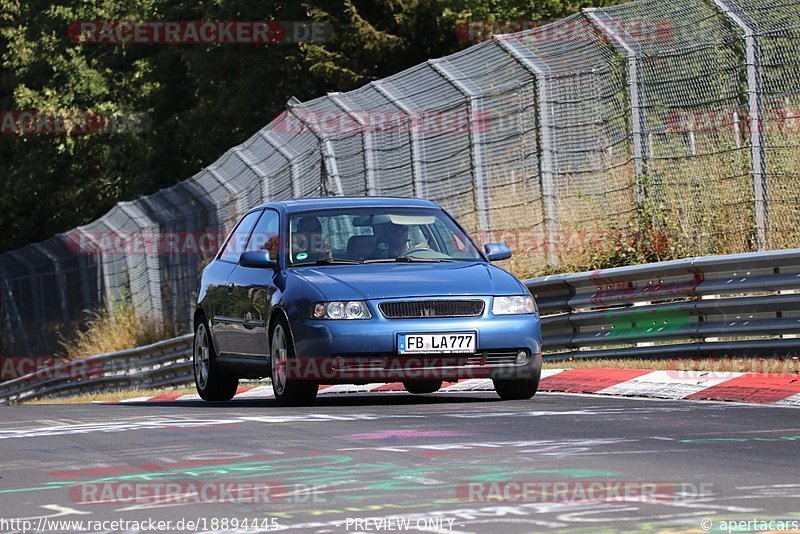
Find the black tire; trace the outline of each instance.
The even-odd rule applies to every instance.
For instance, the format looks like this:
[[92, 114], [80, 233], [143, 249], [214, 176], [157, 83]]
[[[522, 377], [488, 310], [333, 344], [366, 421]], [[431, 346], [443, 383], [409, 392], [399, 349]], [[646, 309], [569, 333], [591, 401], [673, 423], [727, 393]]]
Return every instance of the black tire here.
[[404, 381], [403, 384], [407, 392], [414, 394], [424, 394], [433, 393], [439, 390], [442, 385], [442, 380], [414, 380], [412, 381]]
[[[293, 362], [296, 357], [291, 333], [286, 319], [280, 316], [270, 325], [270, 374], [275, 398], [280, 404], [293, 406], [309, 404], [313, 402], [317, 395], [319, 387], [317, 383], [298, 379], [290, 376], [287, 372], [288, 362]], [[281, 350], [285, 350], [283, 356], [279, 355]], [[284, 339], [281, 347], [280, 337]]]
[[539, 374], [535, 378], [525, 379], [494, 379], [493, 381], [496, 393], [503, 400], [527, 400], [532, 398], [538, 390], [539, 382]]
[[[193, 365], [195, 384], [199, 396], [206, 401], [228, 401], [233, 398], [237, 390], [239, 381], [238, 377], [226, 373], [220, 369], [216, 363], [217, 355], [207, 322], [204, 318], [198, 322], [195, 328], [193, 351]], [[202, 352], [204, 347], [206, 351]]]

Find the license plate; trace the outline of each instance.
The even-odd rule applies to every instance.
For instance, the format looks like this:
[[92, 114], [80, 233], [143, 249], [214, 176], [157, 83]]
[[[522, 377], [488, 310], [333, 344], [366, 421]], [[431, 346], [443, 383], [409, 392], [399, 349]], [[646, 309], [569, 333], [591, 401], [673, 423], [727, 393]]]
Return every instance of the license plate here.
[[415, 353], [426, 353], [430, 354], [439, 353], [474, 353], [476, 349], [476, 333], [472, 332], [466, 333], [436, 333], [414, 334], [399, 334], [398, 339], [398, 353], [402, 354]]

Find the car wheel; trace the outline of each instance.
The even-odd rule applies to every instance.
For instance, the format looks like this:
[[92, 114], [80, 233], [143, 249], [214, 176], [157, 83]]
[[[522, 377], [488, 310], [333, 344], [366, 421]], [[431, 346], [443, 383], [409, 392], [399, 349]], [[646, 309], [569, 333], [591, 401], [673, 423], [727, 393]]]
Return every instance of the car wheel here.
[[526, 400], [532, 398], [538, 390], [539, 382], [538, 374], [535, 378], [527, 379], [494, 379], [493, 381], [497, 395], [503, 400]]
[[202, 399], [208, 401], [227, 401], [233, 399], [238, 387], [238, 378], [222, 371], [216, 364], [216, 354], [206, 321], [202, 320], [197, 325], [194, 337], [193, 362], [194, 376], [197, 392]]
[[307, 381], [299, 380], [290, 376], [289, 369], [296, 358], [290, 331], [285, 319], [281, 317], [272, 326], [270, 340], [271, 379], [275, 398], [282, 404], [291, 405], [299, 405], [312, 402], [318, 393], [319, 384]]
[[442, 381], [430, 380], [415, 380], [413, 381], [404, 381], [403, 384], [407, 392], [414, 394], [424, 394], [433, 393], [439, 390], [442, 385]]

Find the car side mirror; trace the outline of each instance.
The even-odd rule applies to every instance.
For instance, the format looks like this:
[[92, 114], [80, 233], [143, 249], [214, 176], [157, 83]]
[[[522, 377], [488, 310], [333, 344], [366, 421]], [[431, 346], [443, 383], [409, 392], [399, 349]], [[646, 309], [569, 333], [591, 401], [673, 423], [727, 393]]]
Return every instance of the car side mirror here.
[[489, 261], [498, 261], [511, 258], [512, 252], [509, 246], [504, 243], [488, 243], [483, 246]]
[[270, 258], [269, 251], [263, 250], [256, 250], [254, 251], [245, 251], [240, 256], [239, 265], [243, 267], [254, 268], [264, 268], [277, 269], [278, 265], [277, 261]]

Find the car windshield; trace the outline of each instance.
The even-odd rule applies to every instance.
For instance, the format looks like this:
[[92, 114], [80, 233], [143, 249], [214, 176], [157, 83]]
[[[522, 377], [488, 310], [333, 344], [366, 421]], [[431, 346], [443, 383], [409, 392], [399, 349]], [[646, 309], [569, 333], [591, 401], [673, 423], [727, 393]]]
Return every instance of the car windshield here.
[[483, 258], [471, 240], [444, 211], [435, 209], [361, 208], [355, 209], [320, 210], [291, 214], [289, 223], [290, 231], [287, 265], [351, 263], [470, 261], [482, 261]]

